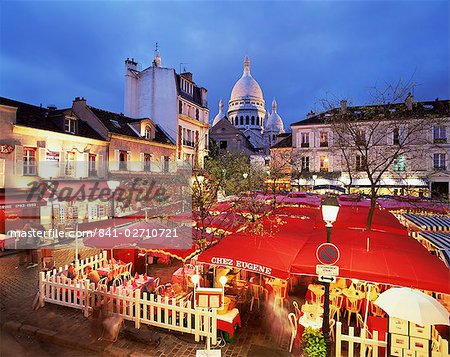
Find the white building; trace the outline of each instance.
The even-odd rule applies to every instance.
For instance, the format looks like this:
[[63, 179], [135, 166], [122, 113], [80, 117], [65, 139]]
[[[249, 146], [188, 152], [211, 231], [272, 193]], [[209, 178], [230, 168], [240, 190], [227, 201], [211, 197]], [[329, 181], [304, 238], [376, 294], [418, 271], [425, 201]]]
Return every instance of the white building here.
[[[346, 150], [350, 155], [346, 160], [337, 142], [337, 136], [329, 119], [335, 115], [344, 115], [360, 124], [361, 140], [377, 140], [372, 149], [382, 153], [390, 150], [389, 147], [400, 145], [403, 140], [408, 140], [406, 152], [394, 160], [390, 168], [383, 174], [380, 183], [379, 194], [404, 194], [444, 196], [448, 197], [450, 181], [449, 161], [450, 151], [450, 103], [447, 99], [427, 102], [412, 102], [412, 96], [407, 99], [406, 103], [347, 107], [346, 101], [342, 101], [341, 108], [336, 108], [320, 114], [309, 113], [307, 119], [291, 124], [292, 132], [292, 162], [296, 163], [292, 171], [291, 185], [302, 190], [313, 187], [317, 190], [329, 188], [341, 190], [350, 183], [348, 174], [349, 166], [352, 172], [352, 192], [369, 192], [370, 182], [364, 171], [364, 159], [355, 147], [353, 155], [351, 149]], [[424, 118], [429, 118], [420, 130], [416, 131], [407, 139], [407, 125], [417, 123], [425, 123]], [[374, 131], [373, 117], [384, 119]], [[366, 137], [365, 131], [370, 133], [372, 137]], [[401, 123], [400, 128], [394, 123]]]
[[[252, 76], [250, 70], [250, 61], [247, 55], [244, 61], [244, 68], [242, 76], [234, 85], [228, 105], [227, 116], [224, 116], [222, 100], [219, 105], [219, 112], [214, 119], [212, 126], [216, 125], [222, 120], [229, 120], [235, 127], [241, 131], [250, 142], [257, 153], [268, 153], [270, 146], [276, 142], [276, 136], [284, 132], [284, 127], [283, 122], [277, 111], [277, 104], [274, 98], [272, 105], [272, 111], [269, 115], [265, 108], [265, 102], [261, 88], [257, 81]], [[221, 142], [225, 140], [224, 138], [229, 136], [229, 133], [224, 132], [215, 134], [214, 140]]]
[[209, 126], [208, 121], [209, 111], [207, 105], [207, 89], [198, 86], [193, 82], [192, 73], [187, 72], [179, 74], [172, 68], [162, 67], [160, 53], [156, 51], [152, 65], [144, 70], [138, 70], [137, 63], [132, 59], [125, 60], [125, 76], [124, 115], [133, 118], [150, 118], [164, 130], [167, 135], [177, 143], [177, 160], [189, 161], [194, 166], [203, 166], [203, 161], [208, 152], [208, 132]]

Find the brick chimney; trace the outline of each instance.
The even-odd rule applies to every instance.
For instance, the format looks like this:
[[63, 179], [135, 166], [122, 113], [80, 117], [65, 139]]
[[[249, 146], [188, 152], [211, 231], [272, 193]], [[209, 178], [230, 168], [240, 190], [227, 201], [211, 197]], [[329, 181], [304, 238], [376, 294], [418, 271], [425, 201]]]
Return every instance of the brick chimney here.
[[412, 110], [413, 104], [413, 95], [409, 92], [406, 98], [405, 103], [408, 110]]
[[341, 100], [341, 112], [342, 114], [346, 114], [347, 112], [347, 100], [343, 99], [345, 100]]

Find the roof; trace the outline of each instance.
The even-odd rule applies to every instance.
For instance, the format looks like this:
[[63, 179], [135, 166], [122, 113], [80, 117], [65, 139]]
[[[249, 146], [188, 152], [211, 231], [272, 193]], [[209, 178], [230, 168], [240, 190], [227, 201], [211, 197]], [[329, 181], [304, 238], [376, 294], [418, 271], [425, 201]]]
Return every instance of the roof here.
[[63, 133], [67, 135], [80, 136], [100, 140], [104, 140], [100, 135], [85, 122], [80, 119], [78, 120], [77, 133], [75, 134], [66, 133], [63, 129], [63, 127], [59, 125], [57, 119], [65, 115], [77, 117], [75, 113], [70, 108], [54, 110], [17, 101], [2, 97], [0, 97], [0, 104], [17, 108], [16, 119], [16, 124], [37, 129]]
[[[87, 106], [97, 117], [105, 126], [109, 132], [113, 133], [142, 139], [143, 138], [131, 128], [128, 124], [135, 122], [139, 122], [143, 120], [148, 120], [148, 118], [135, 119], [125, 116], [122, 114], [115, 113], [100, 109], [91, 106]], [[159, 126], [155, 124], [156, 129], [155, 134], [155, 138], [153, 141], [166, 144], [174, 144], [170, 139]]]
[[271, 149], [284, 148], [291, 148], [292, 146], [292, 134], [289, 134], [286, 136], [281, 140], [277, 143], [271, 147]]
[[175, 74], [176, 78], [177, 92], [181, 97], [201, 107], [206, 108], [208, 107], [202, 104], [201, 88], [194, 84], [193, 85], [193, 95], [191, 95], [185, 92], [180, 89], [180, 78], [182, 77], [187, 80], [191, 79], [185, 76], [177, 74]]
[[[357, 120], [369, 120], [381, 116], [388, 120], [389, 119], [395, 119], [407, 117], [442, 116], [450, 116], [450, 100], [441, 100], [437, 99], [434, 101], [413, 102], [413, 110], [408, 110], [404, 103], [358, 106], [348, 107], [345, 115], [350, 119]], [[312, 113], [308, 114], [309, 118], [291, 124], [291, 126], [314, 125], [326, 123], [329, 118], [342, 113], [340, 108], [333, 108], [333, 109], [317, 114]]]

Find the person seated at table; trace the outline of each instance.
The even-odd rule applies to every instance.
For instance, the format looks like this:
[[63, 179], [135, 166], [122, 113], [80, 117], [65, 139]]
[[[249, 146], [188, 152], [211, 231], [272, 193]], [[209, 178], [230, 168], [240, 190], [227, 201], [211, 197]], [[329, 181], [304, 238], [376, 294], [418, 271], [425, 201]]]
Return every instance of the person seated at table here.
[[97, 286], [101, 278], [97, 270], [93, 270], [91, 266], [89, 265], [85, 267], [84, 272], [86, 276], [86, 278], [95, 284], [95, 286]]
[[72, 279], [76, 279], [78, 274], [77, 273], [75, 269], [74, 263], [72, 262], [69, 266], [66, 274], [67, 278]]

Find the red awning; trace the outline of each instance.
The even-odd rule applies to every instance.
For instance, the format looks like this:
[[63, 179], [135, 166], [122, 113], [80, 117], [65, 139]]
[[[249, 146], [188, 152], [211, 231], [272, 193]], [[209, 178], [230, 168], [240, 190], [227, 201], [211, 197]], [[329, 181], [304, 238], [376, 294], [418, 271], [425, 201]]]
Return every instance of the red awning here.
[[[341, 255], [340, 259], [336, 265], [340, 267], [339, 277], [351, 278], [379, 283], [404, 286], [446, 293], [450, 293], [450, 271], [441, 260], [431, 254], [418, 242], [408, 235], [406, 229], [401, 226], [394, 216], [386, 211], [377, 209], [374, 215], [373, 231], [368, 232], [364, 230], [367, 208], [341, 207], [337, 220], [332, 230], [331, 241], [339, 248]], [[307, 274], [315, 276], [315, 268], [317, 264], [316, 251], [317, 247], [326, 240], [326, 231], [320, 216], [320, 211], [317, 211], [316, 227], [310, 233], [306, 243], [300, 249], [292, 265], [291, 273], [297, 275]], [[284, 228], [293, 235], [304, 234], [296, 229], [288, 226]], [[367, 251], [367, 240], [369, 236], [369, 251]]]

